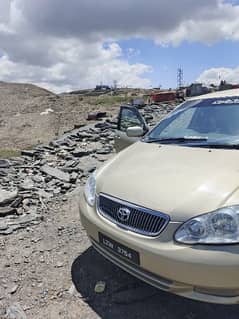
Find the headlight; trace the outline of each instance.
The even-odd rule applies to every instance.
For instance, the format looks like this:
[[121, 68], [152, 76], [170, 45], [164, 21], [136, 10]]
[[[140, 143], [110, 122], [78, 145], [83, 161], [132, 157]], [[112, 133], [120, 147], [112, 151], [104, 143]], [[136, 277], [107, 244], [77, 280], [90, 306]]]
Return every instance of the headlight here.
[[96, 180], [94, 172], [93, 174], [91, 174], [87, 180], [84, 190], [85, 197], [87, 202], [90, 206], [93, 206], [95, 202], [96, 188]]
[[232, 206], [219, 209], [213, 212], [201, 215], [191, 219], [183, 224], [176, 232], [174, 237], [177, 242], [188, 244], [226, 244], [239, 243], [239, 206]]

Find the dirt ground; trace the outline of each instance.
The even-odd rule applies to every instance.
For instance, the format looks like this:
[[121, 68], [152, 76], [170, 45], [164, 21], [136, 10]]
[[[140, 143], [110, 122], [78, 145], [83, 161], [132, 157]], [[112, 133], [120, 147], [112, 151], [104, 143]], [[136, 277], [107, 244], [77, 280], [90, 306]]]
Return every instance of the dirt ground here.
[[118, 112], [119, 108], [119, 102], [114, 103], [114, 98], [117, 102], [117, 97], [104, 96], [94, 97], [74, 95], [69, 94], [57, 95], [31, 84], [8, 83], [0, 82], [0, 150], [7, 150], [11, 149], [16, 150], [27, 148], [43, 143], [47, 143], [55, 138], [60, 136], [66, 131], [74, 128], [75, 125], [85, 124], [88, 113], [98, 111], [105, 112], [109, 115], [115, 116]]
[[[99, 255], [90, 245], [85, 232], [80, 223], [78, 208], [79, 188], [72, 193], [62, 200], [56, 201], [45, 216], [42, 223], [32, 228], [21, 230], [9, 236], [0, 238], [0, 318], [3, 319], [5, 311], [12, 304], [19, 303], [24, 311], [27, 318], [34, 319], [97, 319], [126, 319], [174, 319], [183, 318], [187, 319], [206, 318], [238, 318], [239, 306], [227, 306], [202, 303], [185, 299], [153, 288], [129, 275], [112, 264]], [[106, 282], [106, 290], [100, 294], [95, 293], [94, 288], [98, 281]], [[14, 319], [21, 319], [21, 316]]]

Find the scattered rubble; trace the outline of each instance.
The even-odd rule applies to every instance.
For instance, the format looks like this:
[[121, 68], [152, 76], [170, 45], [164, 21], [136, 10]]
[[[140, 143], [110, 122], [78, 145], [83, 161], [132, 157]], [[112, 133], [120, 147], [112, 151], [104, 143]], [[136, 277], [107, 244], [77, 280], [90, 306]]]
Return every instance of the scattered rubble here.
[[[48, 203], [54, 198], [58, 196], [62, 196], [82, 184], [86, 177], [93, 171], [114, 152], [113, 145], [114, 135], [114, 131], [116, 127], [116, 120], [108, 119], [94, 124], [87, 125], [71, 131], [62, 136], [61, 138], [54, 140], [47, 145], [44, 144], [36, 146], [34, 149], [22, 151], [22, 157], [14, 158], [10, 160], [0, 160], [0, 234], [7, 235], [20, 228], [38, 224], [43, 219], [44, 215], [48, 210]], [[151, 105], [146, 107], [141, 111], [148, 123], [155, 124], [159, 117], [172, 110], [173, 106], [169, 105]], [[97, 117], [106, 116], [106, 112], [98, 112], [94, 114]]]
[[71, 191], [76, 187], [81, 184], [83, 179], [89, 175], [99, 164], [102, 159], [98, 159], [98, 154], [109, 154], [113, 152], [113, 136], [112, 127], [107, 124], [107, 128], [95, 128], [94, 125], [78, 129], [66, 134], [61, 138], [53, 141], [48, 145], [40, 145], [32, 150], [26, 150], [22, 151], [22, 157], [9, 160], [0, 160], [0, 180], [1, 184], [0, 193], [0, 234], [6, 235], [11, 233], [15, 230], [24, 227], [37, 224], [42, 220], [44, 214], [48, 209], [48, 202], [54, 197], [59, 196]]

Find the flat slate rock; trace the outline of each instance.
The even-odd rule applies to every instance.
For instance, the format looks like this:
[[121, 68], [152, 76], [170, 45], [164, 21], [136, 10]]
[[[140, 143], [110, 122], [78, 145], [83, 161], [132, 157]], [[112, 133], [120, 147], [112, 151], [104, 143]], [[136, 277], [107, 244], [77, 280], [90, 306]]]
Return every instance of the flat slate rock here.
[[74, 156], [79, 157], [86, 156], [90, 154], [91, 152], [91, 151], [87, 149], [87, 150], [80, 147], [76, 148], [72, 153]]
[[32, 190], [34, 187], [34, 183], [32, 179], [28, 177], [24, 179], [23, 183], [20, 184], [20, 188], [24, 190]]
[[12, 165], [11, 164], [8, 160], [2, 159], [0, 159], [0, 168], [8, 168]]
[[23, 150], [22, 149], [21, 154], [25, 156], [32, 157], [36, 156], [38, 153], [36, 150]]
[[65, 182], [70, 182], [70, 175], [67, 173], [62, 171], [57, 168], [51, 167], [46, 164], [41, 168], [41, 170], [42, 172], [55, 178]]
[[0, 217], [4, 217], [8, 215], [13, 215], [17, 213], [17, 209], [13, 207], [0, 207]]
[[112, 151], [112, 149], [108, 147], [104, 147], [106, 148], [102, 148], [96, 151], [97, 154], [106, 155], [106, 154], [110, 154]]
[[12, 191], [14, 192], [7, 191], [0, 188], [0, 205], [3, 205], [7, 204], [11, 202], [17, 197], [18, 193], [17, 191]]

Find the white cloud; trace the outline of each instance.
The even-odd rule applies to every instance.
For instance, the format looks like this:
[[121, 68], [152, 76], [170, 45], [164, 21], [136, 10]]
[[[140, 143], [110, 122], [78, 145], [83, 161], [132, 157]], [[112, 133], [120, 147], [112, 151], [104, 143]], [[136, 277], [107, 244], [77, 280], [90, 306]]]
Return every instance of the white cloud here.
[[0, 1], [0, 22], [7, 22], [9, 14], [10, 6], [10, 1]]
[[[136, 86], [149, 86], [150, 82], [147, 78], [147, 72], [152, 71], [149, 65], [135, 63], [131, 64], [128, 60], [132, 61], [140, 52], [131, 47], [128, 51], [128, 56], [124, 58], [120, 47], [117, 41], [121, 39], [138, 38], [152, 39], [160, 45], [177, 45], [184, 41], [198, 41], [210, 44], [224, 39], [239, 40], [239, 5], [219, 0], [150, 0], [146, 1], [142, 0], [100, 0], [41, 0], [37, 1], [25, 0], [0, 0], [0, 7], [0, 63], [0, 80], [33, 82], [57, 91], [93, 87], [100, 82], [111, 84], [116, 79], [121, 85]], [[104, 43], [110, 43], [107, 47]]]
[[133, 58], [139, 56], [140, 56], [141, 53], [139, 49], [136, 49], [131, 47], [127, 49], [127, 57], [129, 58]]
[[[30, 4], [25, 1], [12, 0], [9, 7], [8, 16], [4, 21], [0, 19], [0, 80], [8, 81], [29, 82], [37, 84], [41, 86], [57, 92], [66, 91], [82, 88], [90, 88], [101, 82], [111, 85], [115, 79], [118, 83], [125, 86], [146, 87], [150, 85], [150, 81], [147, 79], [146, 74], [151, 71], [151, 67], [147, 65], [138, 63], [130, 64], [123, 56], [121, 48], [116, 42], [112, 41], [106, 46], [104, 39], [87, 39], [88, 35], [67, 37], [53, 34], [49, 31], [41, 32], [40, 28], [36, 31], [33, 21], [28, 20], [23, 7]], [[40, 12], [44, 15], [44, 10]], [[61, 16], [57, 17], [61, 20]]]
[[211, 83], [215, 84], [219, 84], [221, 80], [225, 80], [226, 82], [234, 84], [238, 84], [239, 82], [239, 66], [235, 68], [223, 68], [225, 67], [217, 68], [213, 68], [206, 70], [201, 74], [197, 80], [198, 81], [207, 84], [211, 84]]
[[134, 86], [141, 87], [146, 87], [150, 85], [149, 80], [141, 76], [151, 71], [149, 66], [142, 64], [134, 64], [130, 65], [127, 61], [121, 59], [121, 50], [117, 43], [112, 43], [105, 49], [101, 43], [89, 44], [89, 45], [75, 41], [62, 42], [60, 41], [49, 49], [53, 51], [51, 54], [55, 56], [56, 62], [49, 66], [42, 66], [34, 64], [26, 64], [25, 61], [21, 62], [15, 62], [11, 60], [5, 54], [0, 60], [0, 73], [1, 79], [8, 81], [31, 82], [57, 92], [68, 91], [81, 88], [88, 88], [93, 87], [101, 82], [108, 84], [113, 84], [113, 80], [117, 80], [120, 85]]

